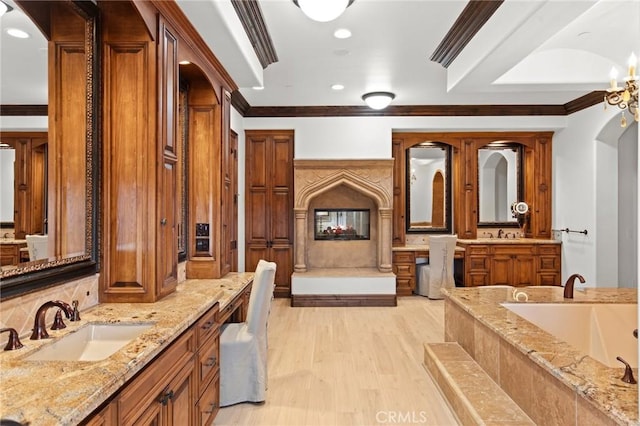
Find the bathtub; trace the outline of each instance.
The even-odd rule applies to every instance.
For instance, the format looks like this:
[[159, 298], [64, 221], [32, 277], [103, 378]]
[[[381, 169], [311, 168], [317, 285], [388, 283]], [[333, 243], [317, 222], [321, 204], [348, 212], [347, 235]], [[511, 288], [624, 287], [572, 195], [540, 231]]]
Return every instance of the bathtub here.
[[501, 305], [559, 339], [568, 343], [577, 349], [609, 367], [618, 368], [625, 366], [615, 359], [618, 355], [634, 368], [638, 368], [638, 341], [633, 335], [633, 330], [638, 328], [637, 312], [637, 304], [601, 304], [579, 303], [502, 303]]

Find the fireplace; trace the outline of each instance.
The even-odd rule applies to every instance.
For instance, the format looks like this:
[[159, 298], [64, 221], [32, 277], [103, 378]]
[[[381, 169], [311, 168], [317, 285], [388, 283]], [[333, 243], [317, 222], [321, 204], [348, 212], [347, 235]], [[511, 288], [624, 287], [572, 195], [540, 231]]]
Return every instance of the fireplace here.
[[302, 306], [300, 301], [304, 300], [305, 305], [386, 304], [395, 304], [395, 276], [392, 272], [391, 256], [392, 240], [392, 180], [393, 160], [294, 160], [295, 218], [294, 273], [292, 277], [292, 305]]

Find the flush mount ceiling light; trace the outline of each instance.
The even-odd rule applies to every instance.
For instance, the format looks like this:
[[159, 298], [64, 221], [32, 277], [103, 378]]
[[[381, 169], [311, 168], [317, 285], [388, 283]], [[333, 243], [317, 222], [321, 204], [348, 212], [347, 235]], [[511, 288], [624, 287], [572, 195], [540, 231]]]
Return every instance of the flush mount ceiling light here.
[[306, 16], [313, 20], [320, 22], [328, 22], [337, 18], [352, 4], [354, 0], [293, 0], [294, 4], [300, 8]]
[[11, 6], [0, 0], [0, 17], [9, 12], [13, 9]]
[[26, 39], [30, 37], [30, 34], [26, 32], [19, 29], [13, 28], [7, 28], [6, 31], [7, 34], [13, 37], [22, 39]]
[[395, 94], [388, 92], [384, 92], [372, 92], [364, 94], [362, 98], [369, 107], [373, 109], [380, 110], [386, 108], [391, 102], [395, 98]]

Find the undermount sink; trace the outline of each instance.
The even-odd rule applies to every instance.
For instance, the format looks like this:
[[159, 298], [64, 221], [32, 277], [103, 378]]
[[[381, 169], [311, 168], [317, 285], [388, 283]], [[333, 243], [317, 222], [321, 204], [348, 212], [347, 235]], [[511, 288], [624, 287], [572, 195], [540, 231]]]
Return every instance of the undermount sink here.
[[114, 353], [154, 325], [153, 323], [133, 324], [117, 323], [119, 324], [89, 324], [75, 331], [56, 340], [51, 344], [43, 347], [24, 359], [31, 361], [97, 361], [105, 359]]

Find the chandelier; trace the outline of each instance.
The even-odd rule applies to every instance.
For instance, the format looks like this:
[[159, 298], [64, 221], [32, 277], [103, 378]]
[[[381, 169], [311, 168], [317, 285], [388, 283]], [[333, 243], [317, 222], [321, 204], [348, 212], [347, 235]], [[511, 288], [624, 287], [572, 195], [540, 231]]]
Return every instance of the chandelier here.
[[640, 117], [638, 101], [638, 93], [639, 89], [638, 78], [636, 74], [637, 57], [632, 53], [628, 61], [628, 75], [624, 79], [624, 87], [618, 87], [617, 78], [618, 74], [616, 69], [612, 68], [610, 75], [610, 88], [607, 89], [604, 97], [606, 110], [607, 104], [612, 105], [617, 105], [622, 111], [621, 126], [626, 128], [627, 122], [624, 109], [628, 109], [633, 115], [636, 122], [640, 121]]

